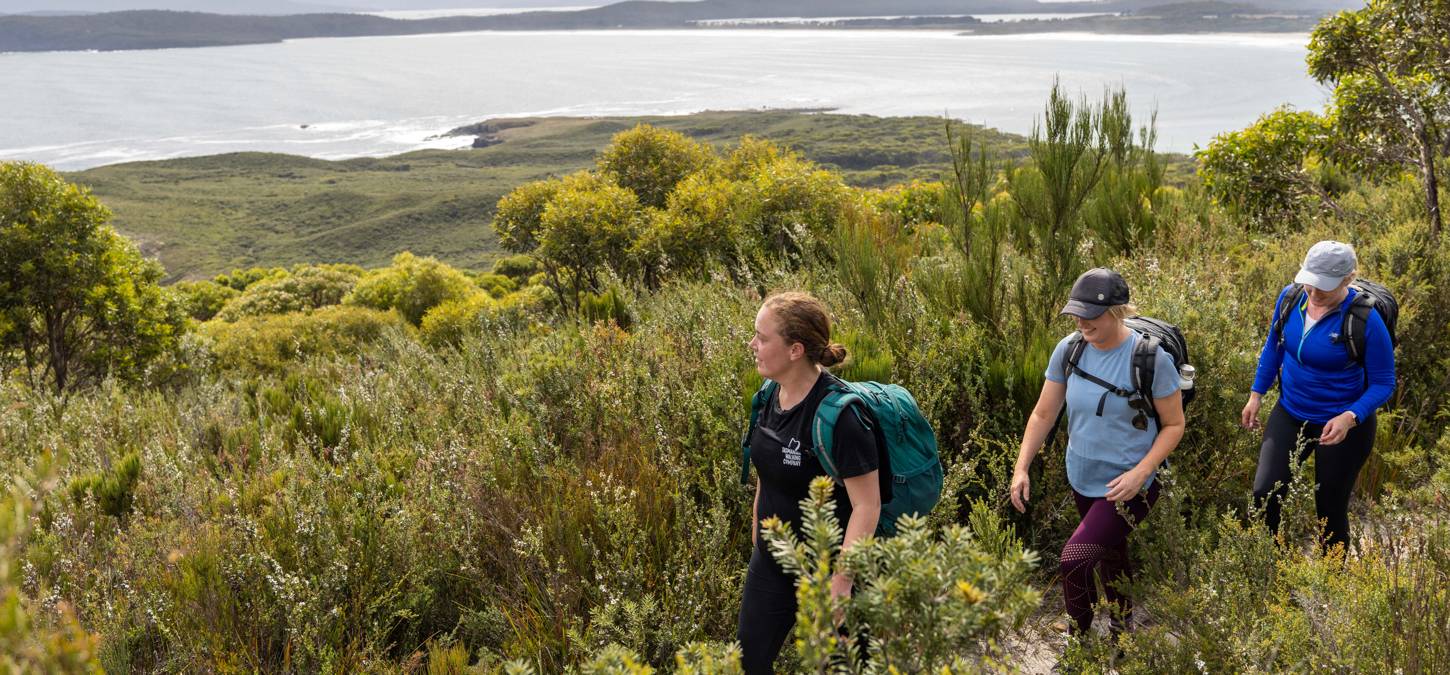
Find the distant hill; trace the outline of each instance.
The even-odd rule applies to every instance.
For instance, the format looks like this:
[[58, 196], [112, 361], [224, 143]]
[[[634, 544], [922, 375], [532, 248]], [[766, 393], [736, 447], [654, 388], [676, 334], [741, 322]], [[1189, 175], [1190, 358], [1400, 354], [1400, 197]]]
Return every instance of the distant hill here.
[[1149, 7], [1135, 13], [1139, 15], [1174, 18], [1197, 17], [1208, 15], [1222, 16], [1227, 15], [1248, 15], [1261, 14], [1275, 10], [1261, 6], [1217, 0], [1194, 0], [1187, 2], [1179, 2]]
[[0, 14], [49, 14], [100, 13], [133, 10], [161, 10], [202, 12], [220, 14], [254, 14], [271, 15], [347, 11], [354, 9], [357, 5], [322, 1], [314, 2], [307, 0], [0, 0]]
[[[1040, 3], [1027, 0], [705, 0], [698, 2], [664, 2], [656, 0], [633, 0], [587, 10], [563, 12], [534, 12], [489, 16], [457, 16], [417, 20], [398, 20], [369, 15], [336, 13], [281, 16], [244, 16], [189, 12], [132, 11], [76, 16], [0, 16], [0, 51], [119, 50], [257, 44], [300, 38], [405, 35], [490, 30], [560, 30], [637, 28], [687, 28], [703, 21], [741, 18], [927, 15], [950, 15], [1105, 11], [1114, 15], [1092, 20], [1046, 21], [995, 24], [976, 32], [992, 34], [1066, 30], [1149, 33], [1237, 31], [1300, 31], [1309, 29], [1321, 11], [1299, 10], [1297, 21], [1276, 20], [1261, 24], [1243, 18], [1230, 22], [1187, 14], [1151, 23], [1119, 18], [1116, 14], [1139, 14], [1155, 5], [1147, 0], [1114, 0], [1110, 2]], [[972, 26], [974, 19], [937, 20], [852, 20], [838, 27], [947, 28]], [[1255, 4], [1280, 13], [1290, 0], [1264, 0]], [[1292, 0], [1296, 2], [1322, 2], [1327, 0]]]
[[390, 10], [425, 10], [479, 8], [523, 9], [529, 8], [597, 6], [609, 4], [616, 0], [310, 0], [314, 3], [344, 7], [365, 9], [369, 11]]

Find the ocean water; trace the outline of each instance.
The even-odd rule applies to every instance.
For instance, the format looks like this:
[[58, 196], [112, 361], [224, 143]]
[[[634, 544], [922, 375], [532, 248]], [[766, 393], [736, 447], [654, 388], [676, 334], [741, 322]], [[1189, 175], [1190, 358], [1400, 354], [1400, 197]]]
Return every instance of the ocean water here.
[[396, 19], [409, 20], [414, 20], [456, 16], [491, 16], [531, 12], [548, 11], [556, 12], [565, 11], [577, 11], [595, 8], [599, 5], [562, 5], [530, 8], [471, 8], [449, 9], [407, 10], [386, 10], [366, 12], [361, 13]]
[[897, 19], [926, 17], [959, 18], [971, 16], [987, 23], [1024, 21], [1025, 20], [1047, 20], [1068, 19], [1102, 15], [1104, 12], [1088, 13], [1027, 13], [981, 14], [915, 15], [836, 16], [832, 17], [771, 17], [697, 20], [691, 23], [702, 26], [747, 26], [759, 24], [799, 24], [803, 25], [822, 24], [832, 24], [844, 21], [864, 19]]
[[1158, 110], [1159, 149], [1189, 151], [1221, 132], [1239, 128], [1281, 104], [1316, 109], [1327, 93], [1304, 74], [1304, 34], [1156, 36], [1065, 34], [966, 36], [934, 31], [701, 30], [490, 32], [394, 37], [310, 39], [251, 46], [96, 53], [68, 52], [0, 54], [0, 90], [6, 93], [0, 132], [0, 159], [32, 160], [69, 170], [117, 162], [252, 150], [283, 152], [326, 158], [392, 154], [414, 149], [465, 147], [472, 139], [435, 137], [447, 129], [496, 116], [681, 114], [708, 109], [817, 108], [881, 115], [946, 115], [1019, 133], [1029, 132], [1056, 77], [1071, 91], [1098, 97], [1106, 85], [1124, 85], [1137, 114]]

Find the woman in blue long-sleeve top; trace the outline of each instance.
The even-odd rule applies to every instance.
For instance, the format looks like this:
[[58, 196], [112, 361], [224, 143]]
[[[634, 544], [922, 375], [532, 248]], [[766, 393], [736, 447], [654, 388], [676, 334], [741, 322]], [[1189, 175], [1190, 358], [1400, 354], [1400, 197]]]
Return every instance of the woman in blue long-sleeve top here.
[[1265, 427], [1254, 485], [1255, 500], [1264, 510], [1268, 526], [1276, 532], [1280, 521], [1280, 504], [1290, 479], [1290, 458], [1297, 453], [1299, 463], [1317, 451], [1315, 504], [1318, 517], [1325, 520], [1324, 547], [1348, 543], [1348, 501], [1358, 475], [1372, 449], [1376, 425], [1375, 411], [1388, 400], [1395, 387], [1395, 365], [1391, 335], [1378, 311], [1370, 311], [1362, 324], [1365, 345], [1359, 359], [1352, 357], [1345, 323], [1359, 290], [1350, 286], [1358, 262], [1352, 248], [1341, 242], [1321, 241], [1311, 248], [1294, 283], [1279, 293], [1250, 396], [1240, 419], [1245, 428], [1257, 428], [1261, 397], [1278, 379], [1281, 393]]

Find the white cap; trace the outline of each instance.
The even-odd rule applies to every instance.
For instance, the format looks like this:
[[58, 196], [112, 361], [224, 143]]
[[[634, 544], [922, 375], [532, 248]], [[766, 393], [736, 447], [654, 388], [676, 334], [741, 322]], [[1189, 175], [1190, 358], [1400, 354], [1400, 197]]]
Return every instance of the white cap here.
[[1357, 266], [1357, 257], [1350, 245], [1336, 241], [1320, 241], [1309, 250], [1299, 272], [1295, 278], [1295, 282], [1313, 286], [1322, 291], [1331, 291], [1337, 289], [1345, 277], [1354, 272]]

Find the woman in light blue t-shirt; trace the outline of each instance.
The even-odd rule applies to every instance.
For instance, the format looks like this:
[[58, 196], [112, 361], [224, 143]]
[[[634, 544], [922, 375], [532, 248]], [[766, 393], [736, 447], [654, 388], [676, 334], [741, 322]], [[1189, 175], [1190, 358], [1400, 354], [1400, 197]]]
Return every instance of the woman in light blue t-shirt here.
[[[1156, 349], [1152, 392], [1134, 391], [1131, 358], [1141, 336], [1123, 322], [1136, 314], [1126, 282], [1116, 272], [1098, 267], [1079, 276], [1061, 313], [1073, 316], [1078, 330], [1058, 343], [1050, 359], [1041, 394], [1026, 426], [1010, 490], [1011, 502], [1022, 512], [1030, 496], [1029, 467], [1066, 404], [1068, 441], [1066, 466], [1081, 522], [1061, 552], [1061, 574], [1065, 602], [1073, 635], [1085, 634], [1091, 626], [1096, 595], [1092, 574], [1098, 568], [1110, 602], [1117, 606], [1111, 624], [1114, 633], [1131, 628], [1131, 600], [1118, 589], [1118, 578], [1132, 576], [1127, 554], [1127, 536], [1147, 515], [1159, 492], [1154, 473], [1182, 438], [1185, 421], [1175, 364], [1161, 346]], [[1070, 349], [1080, 339], [1084, 344], [1075, 367], [1064, 364]], [[1120, 514], [1116, 505], [1122, 503], [1129, 517]]]

